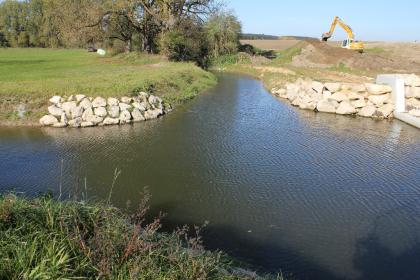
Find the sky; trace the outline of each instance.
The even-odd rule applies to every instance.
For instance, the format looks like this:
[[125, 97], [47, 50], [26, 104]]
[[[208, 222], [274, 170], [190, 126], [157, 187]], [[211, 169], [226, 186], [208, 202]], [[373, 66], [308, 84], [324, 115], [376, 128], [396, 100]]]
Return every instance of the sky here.
[[[242, 23], [244, 33], [259, 33], [282, 36], [287, 35], [318, 37], [324, 32], [328, 31], [334, 16], [338, 16], [353, 29], [356, 40], [374, 41], [378, 40], [387, 41], [420, 41], [420, 0], [337, 0], [287, 0], [225, 0], [227, 7], [232, 10]], [[331, 40], [341, 40], [346, 38], [346, 34], [339, 26]]]

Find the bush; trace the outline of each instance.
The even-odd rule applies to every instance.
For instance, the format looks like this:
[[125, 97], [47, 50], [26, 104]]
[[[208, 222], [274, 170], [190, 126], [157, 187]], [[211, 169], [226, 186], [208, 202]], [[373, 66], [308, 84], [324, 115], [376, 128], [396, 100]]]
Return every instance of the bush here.
[[171, 60], [176, 61], [193, 61], [197, 63], [197, 65], [203, 68], [207, 68], [209, 60], [208, 57], [208, 44], [204, 30], [199, 24], [192, 21], [184, 21], [172, 30], [164, 33], [161, 35], [160, 46], [161, 51]]

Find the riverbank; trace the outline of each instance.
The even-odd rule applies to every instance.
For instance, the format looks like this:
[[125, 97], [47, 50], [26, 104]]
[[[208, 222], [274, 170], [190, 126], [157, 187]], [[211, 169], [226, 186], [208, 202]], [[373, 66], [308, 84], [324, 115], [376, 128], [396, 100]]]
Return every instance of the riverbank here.
[[[395, 62], [390, 52], [383, 50], [379, 51], [377, 47], [373, 48], [367, 48], [363, 55], [315, 41], [305, 41], [293, 40], [293, 42], [285, 45], [284, 49], [273, 50], [261, 49], [248, 45], [246, 53], [221, 57], [214, 65], [214, 70], [250, 75], [262, 81], [266, 89], [275, 96], [290, 101], [291, 105], [304, 109], [343, 115], [356, 115], [378, 119], [394, 118], [394, 100], [391, 87], [376, 84], [376, 78], [378, 74], [389, 73], [410, 73], [397, 75], [404, 81], [405, 91], [405, 110], [409, 116], [416, 119], [420, 117], [420, 77], [414, 74], [419, 70], [402, 58], [399, 64]], [[276, 54], [276, 58], [270, 59], [257, 55], [265, 52], [271, 52]], [[281, 46], [286, 40], [270, 41], [271, 46]], [[256, 40], [260, 45], [264, 46], [260, 41]], [[245, 43], [253, 43], [252, 40]]]
[[215, 85], [217, 81], [214, 75], [190, 63], [169, 62], [166, 58], [161, 56], [135, 53], [112, 56], [99, 57], [96, 53], [89, 53], [84, 50], [46, 49], [0, 49], [0, 95], [2, 100], [0, 104], [0, 125], [18, 126], [39, 125], [39, 120], [47, 111], [49, 104], [48, 100], [54, 95], [67, 96], [82, 94], [90, 96], [115, 97], [131, 96], [143, 91], [150, 93], [159, 97], [165, 102], [175, 105], [192, 98], [201, 92]]
[[148, 195], [144, 197], [135, 215], [129, 215], [107, 203], [92, 203], [71, 201], [59, 202], [47, 196], [33, 199], [22, 198], [15, 195], [2, 195], [0, 199], [0, 243], [2, 249], [0, 253], [0, 279], [47, 279], [72, 278], [85, 279], [92, 278], [121, 279], [283, 279], [281, 278], [260, 277], [253, 272], [237, 267], [232, 259], [221, 252], [212, 252], [204, 250], [199, 228], [195, 228], [193, 236], [189, 236], [189, 230], [185, 227], [174, 232], [165, 234], [158, 232], [161, 226], [161, 219], [157, 218], [149, 224], [143, 223], [147, 209]]

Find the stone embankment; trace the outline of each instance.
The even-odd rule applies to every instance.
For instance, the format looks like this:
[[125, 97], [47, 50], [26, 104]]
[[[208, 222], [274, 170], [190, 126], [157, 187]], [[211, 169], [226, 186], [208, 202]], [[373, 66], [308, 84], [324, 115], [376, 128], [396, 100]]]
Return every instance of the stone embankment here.
[[[368, 83], [363, 84], [347, 83], [323, 83], [316, 81], [300, 79], [293, 83], [287, 83], [284, 88], [272, 88], [272, 93], [276, 96], [286, 99], [293, 105], [303, 109], [312, 110], [320, 112], [334, 113], [344, 115], [356, 115], [364, 117], [379, 118], [384, 119], [393, 117], [394, 106], [391, 94], [392, 90], [391, 86]], [[405, 79], [406, 91], [406, 110], [413, 116], [420, 117], [420, 78], [414, 75], [406, 75]]]
[[106, 99], [102, 97], [88, 97], [81, 94], [65, 98], [58, 96], [52, 97], [49, 101], [52, 105], [48, 107], [49, 114], [44, 116], [40, 120], [40, 124], [44, 126], [48, 126], [60, 128], [63, 127], [86, 127], [110, 125], [125, 124], [153, 119], [165, 114], [171, 110], [171, 106], [164, 103], [161, 98], [142, 92], [137, 96], [133, 97], [122, 97], [119, 99], [111, 97]]

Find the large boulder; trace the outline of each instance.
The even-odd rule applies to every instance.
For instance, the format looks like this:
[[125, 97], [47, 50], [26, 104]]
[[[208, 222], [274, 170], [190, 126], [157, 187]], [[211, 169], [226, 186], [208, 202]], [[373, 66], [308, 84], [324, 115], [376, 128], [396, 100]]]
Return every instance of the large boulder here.
[[92, 108], [92, 101], [91, 103], [90, 99], [86, 98], [84, 98], [80, 101], [79, 106], [80, 106], [85, 110], [89, 108]]
[[124, 110], [122, 111], [121, 112], [119, 118], [121, 124], [128, 123], [132, 122], [131, 121], [131, 117], [132, 118], [131, 114], [128, 110]]
[[351, 92], [347, 92], [349, 93], [347, 94], [349, 99], [352, 100], [364, 99], [364, 96], [360, 94], [353, 91], [349, 91]]
[[131, 113], [133, 120], [133, 122], [137, 122], [144, 121], [145, 119], [145, 118], [142, 113], [138, 108], [134, 108], [132, 112]]
[[314, 81], [311, 84], [311, 88], [318, 93], [322, 94], [324, 88], [324, 84], [320, 82]]
[[[301, 97], [296, 97], [291, 103], [292, 106], [299, 106], [301, 102]], [[150, 111], [149, 109], [148, 111]]]
[[275, 95], [281, 98], [285, 98], [287, 95], [287, 90], [283, 88], [279, 89], [275, 92]]
[[149, 110], [145, 112], [144, 116], [146, 120], [155, 119], [159, 117], [159, 116], [163, 114], [163, 113], [162, 109], [155, 109], [153, 110]]
[[61, 116], [64, 112], [64, 110], [60, 108], [55, 105], [52, 105], [48, 107], [48, 111], [50, 115], [52, 115], [56, 117], [61, 117]]
[[60, 118], [60, 122], [67, 125], [68, 121], [68, 119], [65, 113], [63, 113]]
[[413, 109], [409, 111], [409, 114], [414, 116], [416, 117], [420, 117], [420, 109]]
[[310, 97], [311, 101], [314, 101], [316, 103], [319, 101], [323, 99], [323, 94], [321, 93], [315, 92], [309, 95], [308, 96]]
[[381, 95], [383, 94], [392, 92], [392, 88], [388, 85], [384, 85], [368, 83], [365, 83], [365, 86], [369, 94], [376, 95]]
[[416, 109], [416, 108], [420, 109], [420, 100], [415, 98], [409, 98], [407, 99], [406, 100], [406, 104], [407, 110]]
[[104, 98], [100, 97], [96, 97], [92, 102], [92, 106], [95, 108], [101, 107], [105, 107], [106, 105], [106, 100]]
[[388, 93], [386, 94], [376, 95], [372, 95], [368, 96], [368, 100], [370, 101], [377, 106], [380, 106], [386, 103], [389, 103], [390, 101], [390, 94]]
[[420, 87], [420, 77], [414, 74], [409, 74], [411, 75], [404, 75], [403, 80], [404, 78], [405, 85], [413, 87]]
[[119, 124], [119, 119], [117, 118], [112, 118], [108, 117], [104, 119], [103, 124], [104, 125], [114, 125]]
[[121, 102], [120, 104], [119, 102], [119, 107], [121, 111], [124, 111], [129, 110], [133, 107], [131, 105], [123, 102]]
[[53, 104], [57, 105], [61, 103], [62, 101], [62, 100], [61, 96], [54, 96], [50, 98], [49, 101], [50, 102]]
[[363, 84], [359, 84], [355, 83], [350, 85], [350, 90], [357, 93], [365, 92], [366, 90], [366, 86]]
[[107, 102], [109, 106], [118, 106], [119, 104], [119, 100], [116, 98], [111, 97], [109, 98], [108, 98]]
[[324, 90], [322, 95], [323, 97], [323, 99], [328, 100], [331, 98], [332, 94], [330, 91], [326, 90]]
[[337, 114], [345, 115], [354, 114], [357, 112], [356, 108], [353, 106], [347, 101], [342, 101], [339, 105], [336, 111]]
[[146, 111], [147, 108], [144, 106], [144, 103], [135, 102], [131, 105], [133, 105], [133, 107], [138, 109], [142, 112]]
[[82, 128], [95, 126], [95, 124], [91, 122], [87, 121], [83, 121], [85, 122], [81, 122], [80, 127], [82, 127]]
[[39, 120], [40, 124], [44, 126], [48, 126], [52, 125], [56, 123], [58, 123], [58, 121], [56, 117], [52, 115], [46, 115], [44, 116]]
[[332, 93], [333, 93], [337, 92], [341, 90], [341, 84], [339, 83], [325, 83], [325, 88]]
[[137, 97], [138, 97], [139, 100], [137, 101], [142, 102], [147, 102], [149, 95], [148, 93], [144, 92], [140, 92]]
[[74, 118], [82, 117], [83, 112], [83, 108], [80, 106], [76, 106], [71, 109], [71, 116], [74, 120]]
[[376, 107], [373, 105], [368, 105], [364, 107], [358, 112], [359, 117], [360, 116], [365, 117], [371, 117], [375, 114], [376, 110]]
[[298, 97], [298, 93], [295, 91], [288, 91], [287, 94], [287, 99], [291, 102], [292, 102]]
[[408, 87], [408, 90], [406, 90], [406, 97], [414, 97], [420, 99], [420, 87]]
[[125, 96], [121, 97], [121, 102], [126, 104], [130, 104], [132, 102], [132, 98], [130, 97]]
[[89, 108], [83, 111], [85, 112], [82, 113], [82, 117], [81, 115], [83, 121], [87, 121], [88, 118], [94, 115], [93, 109], [91, 108]]
[[349, 98], [346, 91], [338, 91], [340, 92], [333, 93], [330, 98], [330, 99], [334, 100], [338, 102], [347, 101], [349, 100]]
[[381, 105], [378, 109], [377, 107], [377, 112], [382, 116], [385, 118], [386, 118], [390, 117], [394, 110], [394, 106], [391, 104], [386, 104], [382, 106]]
[[68, 122], [68, 125], [71, 127], [77, 128], [81, 126], [82, 120], [82, 118], [80, 117], [73, 119]]
[[91, 115], [87, 116], [85, 120], [85, 122], [89, 122], [94, 124], [95, 125], [99, 124], [100, 123], [104, 120], [104, 118], [96, 115], [91, 114], [93, 115]]
[[54, 123], [52, 126], [52, 127], [57, 128], [63, 128], [67, 126], [67, 124], [62, 122], [56, 122], [58, 123]]
[[86, 96], [82, 94], [77, 94], [75, 97], [77, 102], [81, 102]]
[[71, 111], [72, 113], [73, 108], [77, 107], [77, 103], [74, 101], [70, 101], [62, 103], [61, 107], [65, 112], [68, 117], [72, 116], [71, 115]]
[[107, 115], [107, 111], [105, 107], [98, 107], [94, 109], [94, 114], [100, 117], [106, 117]]
[[336, 109], [334, 103], [327, 100], [322, 100], [317, 103], [316, 108], [319, 112], [334, 113], [335, 113]]
[[117, 104], [117, 106], [110, 106], [108, 109], [108, 113], [111, 118], [118, 118], [120, 114], [120, 108]]
[[363, 99], [357, 99], [359, 100], [355, 100], [351, 101], [351, 104], [356, 108], [361, 108], [366, 106], [367, 104], [365, 100]]

